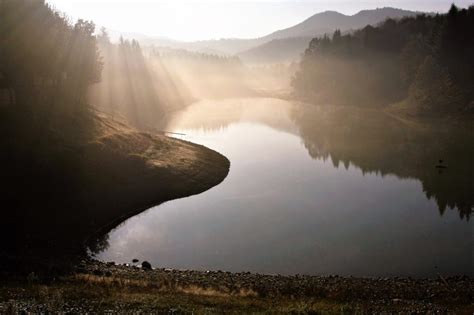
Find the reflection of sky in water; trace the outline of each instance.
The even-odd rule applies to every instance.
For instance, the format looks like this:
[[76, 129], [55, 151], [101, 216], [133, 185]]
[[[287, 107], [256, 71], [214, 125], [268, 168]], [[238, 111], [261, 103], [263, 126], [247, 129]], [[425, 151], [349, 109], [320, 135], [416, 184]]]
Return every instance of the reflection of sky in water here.
[[186, 134], [184, 139], [205, 145], [226, 155], [232, 163], [230, 174], [222, 184], [200, 195], [168, 202], [130, 219], [109, 234], [109, 248], [97, 256], [104, 261], [129, 262], [134, 258], [151, 261], [154, 266], [189, 269], [205, 269], [270, 273], [336, 274], [362, 276], [395, 275], [429, 276], [437, 273], [472, 273], [472, 223], [461, 221], [455, 211], [448, 211], [440, 218], [436, 203], [427, 199], [419, 182], [415, 180], [401, 180], [394, 176], [381, 177], [374, 174], [364, 174], [353, 166], [335, 168], [330, 161], [312, 160], [298, 136], [269, 127], [270, 123], [260, 124], [251, 119], [240, 118], [225, 127], [206, 131], [178, 126], [172, 130]]

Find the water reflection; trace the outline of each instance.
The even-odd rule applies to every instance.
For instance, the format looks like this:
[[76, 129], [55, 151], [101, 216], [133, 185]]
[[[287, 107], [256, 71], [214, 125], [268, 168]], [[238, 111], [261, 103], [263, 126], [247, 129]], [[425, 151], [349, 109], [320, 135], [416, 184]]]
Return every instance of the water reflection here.
[[[436, 199], [441, 215], [449, 208], [458, 210], [461, 219], [469, 219], [474, 210], [474, 139], [474, 133], [467, 124], [460, 123], [442, 124], [403, 119], [380, 111], [353, 107], [341, 107], [319, 106], [299, 103], [297, 104], [275, 99], [231, 99], [218, 102], [212, 101], [202, 101], [171, 118], [166, 130], [183, 129], [194, 131], [221, 132], [231, 124], [243, 121], [260, 123], [278, 130], [299, 135], [310, 156], [315, 159], [330, 159], [335, 168], [342, 164], [347, 169], [351, 163], [365, 173], [374, 173], [381, 176], [391, 174], [401, 178], [411, 178], [420, 180], [427, 197]], [[441, 161], [446, 168], [437, 168]]]
[[[336, 168], [340, 163], [346, 165], [353, 164], [365, 173], [373, 173], [381, 175], [393, 174], [400, 178], [412, 178], [420, 180], [427, 197], [435, 199], [442, 215], [448, 208], [457, 209], [461, 218], [468, 220], [473, 211], [474, 203], [474, 132], [460, 123], [449, 125], [404, 120], [378, 111], [339, 107], [322, 107], [303, 105], [293, 107], [292, 117], [299, 127], [301, 137], [310, 155], [314, 158], [330, 159]], [[440, 160], [447, 168], [436, 168]]]
[[[472, 212], [472, 149], [469, 145], [472, 134], [445, 126], [437, 130], [432, 126], [399, 120], [375, 111], [310, 106], [271, 99], [237, 99], [199, 103], [178, 114], [170, 122], [166, 129], [186, 134], [185, 139], [208, 146], [226, 155], [232, 163], [229, 176], [222, 184], [203, 194], [166, 203], [128, 220], [109, 234], [97, 258], [129, 263], [133, 258], [146, 259], [159, 266], [188, 269], [206, 269], [291, 274], [337, 274], [363, 276], [391, 275], [432, 276], [439, 272], [443, 274], [472, 274], [472, 225], [468, 220]], [[442, 158], [448, 166], [441, 175], [434, 166]], [[438, 209], [443, 213], [448, 206], [454, 209], [437, 216]]]

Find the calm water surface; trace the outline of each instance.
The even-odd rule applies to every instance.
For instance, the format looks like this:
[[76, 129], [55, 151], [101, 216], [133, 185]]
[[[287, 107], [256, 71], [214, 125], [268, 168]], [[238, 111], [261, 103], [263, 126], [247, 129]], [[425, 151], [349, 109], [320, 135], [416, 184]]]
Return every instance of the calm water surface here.
[[183, 139], [204, 145], [224, 154], [231, 162], [230, 173], [223, 183], [202, 194], [162, 204], [128, 220], [108, 234], [106, 250], [96, 254], [100, 260], [124, 263], [136, 258], [149, 261], [155, 266], [183, 269], [242, 271], [276, 274], [292, 274], [374, 276], [432, 276], [438, 274], [472, 274], [473, 246], [473, 224], [468, 219], [472, 211], [472, 160], [460, 161], [441, 171], [435, 168], [441, 155], [449, 165], [451, 151], [466, 150], [466, 143], [453, 144], [451, 132], [444, 134], [447, 138], [445, 146], [443, 135], [432, 136], [427, 128], [416, 126], [401, 128], [401, 122], [379, 113], [335, 111], [273, 99], [237, 99], [220, 101], [202, 101], [175, 115], [166, 130], [185, 134]]

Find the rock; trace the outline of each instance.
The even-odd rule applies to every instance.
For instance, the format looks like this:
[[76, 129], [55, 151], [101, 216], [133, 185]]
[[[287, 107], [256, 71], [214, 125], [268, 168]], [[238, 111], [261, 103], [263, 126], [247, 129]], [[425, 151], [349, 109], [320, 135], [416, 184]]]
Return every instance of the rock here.
[[150, 263], [146, 261], [143, 261], [141, 265], [143, 270], [152, 270], [152, 267]]
[[139, 261], [139, 260], [135, 258], [135, 259], [132, 260], [133, 263], [138, 263]]

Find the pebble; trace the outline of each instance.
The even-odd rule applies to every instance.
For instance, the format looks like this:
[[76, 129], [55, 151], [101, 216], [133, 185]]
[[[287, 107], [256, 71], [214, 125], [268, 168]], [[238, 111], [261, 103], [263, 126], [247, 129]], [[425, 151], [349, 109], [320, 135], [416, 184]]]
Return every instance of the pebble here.
[[[437, 279], [380, 278], [367, 278], [345, 277], [334, 275], [323, 277], [303, 275], [293, 276], [254, 274], [248, 272], [238, 273], [204, 271], [178, 270], [167, 268], [152, 269], [151, 264], [144, 261], [141, 267], [128, 267], [120, 265], [111, 266], [104, 263], [95, 261], [85, 265], [86, 272], [95, 274], [99, 272], [106, 274], [108, 270], [116, 277], [134, 280], [143, 280], [158, 284], [163, 287], [173, 288], [178, 282], [181, 287], [191, 286], [205, 288], [221, 292], [241, 294], [242, 291], [264, 297], [277, 297], [286, 296], [318, 298], [325, 298], [329, 297], [337, 299], [364, 301], [376, 305], [381, 304], [385, 305], [396, 304], [401, 307], [406, 307], [410, 310], [419, 309], [421, 305], [425, 306], [431, 303], [436, 306], [438, 301], [454, 301], [454, 303], [471, 303], [474, 295], [474, 283], [473, 279], [463, 276], [450, 277], [445, 279], [449, 284], [449, 291], [446, 285], [441, 285]], [[432, 305], [427, 309], [432, 310]]]
[[146, 261], [143, 261], [141, 265], [143, 270], [152, 270], [152, 267], [150, 263]]

